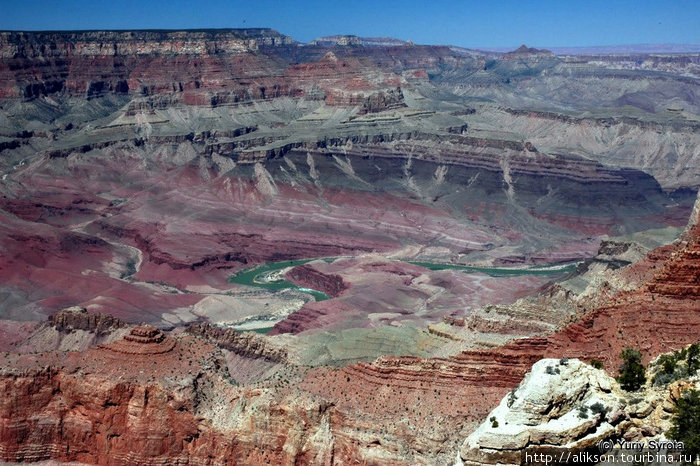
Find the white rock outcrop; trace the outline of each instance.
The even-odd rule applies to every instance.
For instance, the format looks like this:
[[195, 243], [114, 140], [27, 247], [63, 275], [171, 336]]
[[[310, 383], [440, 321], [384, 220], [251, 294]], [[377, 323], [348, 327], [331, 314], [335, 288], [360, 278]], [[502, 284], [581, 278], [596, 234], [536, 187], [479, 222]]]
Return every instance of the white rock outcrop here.
[[531, 371], [515, 390], [506, 396], [481, 425], [463, 443], [459, 456], [463, 464], [520, 464], [525, 449], [540, 449], [564, 447], [574, 449], [592, 447], [600, 440], [619, 432], [626, 418], [622, 393], [617, 382], [603, 371], [575, 359], [570, 360], [544, 359], [534, 364]]

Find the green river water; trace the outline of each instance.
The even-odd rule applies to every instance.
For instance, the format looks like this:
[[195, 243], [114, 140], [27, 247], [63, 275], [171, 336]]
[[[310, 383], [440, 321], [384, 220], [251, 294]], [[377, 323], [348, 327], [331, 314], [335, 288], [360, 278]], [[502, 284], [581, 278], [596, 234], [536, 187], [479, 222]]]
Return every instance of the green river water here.
[[[330, 299], [328, 295], [320, 291], [298, 286], [282, 278], [274, 277], [268, 277], [277, 273], [286, 268], [302, 265], [318, 259], [317, 258], [294, 260], [266, 263], [249, 269], [243, 270], [229, 277], [228, 281], [232, 283], [263, 288], [270, 291], [278, 291], [288, 289], [299, 291], [313, 296], [317, 302]], [[467, 266], [454, 264], [414, 261], [407, 261], [408, 263], [436, 271], [443, 270], [460, 270], [466, 273], [484, 273], [494, 277], [506, 277], [524, 275], [561, 275], [571, 272], [576, 268], [577, 264], [567, 264], [544, 267], [518, 268], [495, 268]], [[263, 334], [269, 332], [274, 327], [264, 327], [250, 330]], [[330, 262], [338, 258], [319, 258], [327, 262]]]
[[[293, 260], [268, 263], [241, 271], [229, 277], [229, 282], [243, 285], [259, 287], [272, 291], [291, 289], [313, 295], [319, 301], [330, 299], [328, 295], [319, 291], [297, 286], [287, 280], [281, 279], [270, 280], [265, 278], [272, 274], [278, 273], [286, 268], [305, 264], [318, 259], [309, 259]], [[407, 261], [408, 263], [436, 271], [441, 270], [460, 270], [466, 273], [484, 273], [494, 277], [503, 277], [525, 275], [559, 275], [571, 272], [576, 268], [577, 264], [567, 264], [559, 266], [520, 268], [499, 268], [477, 267], [453, 264], [415, 261]], [[328, 262], [337, 258], [321, 258]]]
[[303, 259], [301, 260], [294, 260], [268, 263], [249, 269], [244, 270], [229, 277], [229, 282], [243, 285], [259, 287], [272, 291], [278, 291], [286, 289], [291, 289], [310, 294], [318, 301], [330, 299], [328, 295], [320, 291], [297, 286], [290, 282], [284, 279], [274, 280], [265, 280], [268, 275], [276, 273], [286, 268], [305, 264], [316, 259]]

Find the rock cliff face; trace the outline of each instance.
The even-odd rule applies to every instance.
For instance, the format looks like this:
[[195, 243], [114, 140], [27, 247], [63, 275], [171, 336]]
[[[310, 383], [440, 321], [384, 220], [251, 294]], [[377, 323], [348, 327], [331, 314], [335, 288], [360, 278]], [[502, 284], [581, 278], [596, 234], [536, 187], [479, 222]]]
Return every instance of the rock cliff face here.
[[37, 325], [29, 334], [18, 339], [11, 348], [13, 352], [26, 353], [44, 352], [53, 350], [64, 351], [79, 351], [117, 340], [129, 332], [124, 322], [108, 314], [98, 313], [90, 313], [84, 308], [77, 306], [64, 309], [50, 316], [47, 322]]
[[[249, 29], [245, 30], [218, 30], [182, 32], [170, 31], [138, 31], [134, 32], [108, 31], [26, 33], [22, 32], [0, 32], [0, 55], [3, 65], [0, 71], [4, 78], [0, 96], [33, 98], [60, 93], [67, 93], [92, 99], [107, 93], [121, 95], [137, 92], [144, 94], [171, 92], [175, 90], [196, 89], [214, 78], [206, 69], [215, 63], [224, 64], [223, 57], [234, 57], [255, 51], [264, 46], [290, 45], [293, 40], [270, 29]], [[142, 77], [153, 76], [154, 68], [147, 64], [159, 61], [161, 72], [169, 69], [174, 75], [169, 83], [157, 78], [144, 85]], [[188, 70], [193, 71], [189, 79], [183, 79]], [[204, 69], [196, 70], [198, 65], [205, 65]], [[190, 62], [186, 56], [198, 63]]]
[[63, 310], [49, 317], [49, 322], [57, 331], [68, 333], [74, 330], [82, 330], [92, 332], [99, 336], [120, 328], [125, 326], [124, 322], [108, 314], [96, 313], [98, 314], [90, 313], [84, 308], [78, 307], [71, 307]]
[[97, 464], [152, 464], [179, 462], [196, 463], [236, 461], [245, 464], [273, 463], [284, 464], [297, 462], [327, 464], [332, 461], [332, 439], [323, 433], [328, 428], [329, 406], [299, 394], [274, 400], [269, 391], [235, 387], [230, 383], [220, 355], [211, 346], [188, 335], [167, 336], [152, 328], [136, 327], [121, 341], [82, 353], [69, 353], [63, 358], [55, 353], [37, 354], [34, 358], [5, 356], [0, 381], [5, 396], [0, 404], [0, 422], [3, 434], [0, 443], [0, 457], [4, 461], [36, 461], [49, 459]]
[[262, 358], [269, 361], [278, 362], [286, 362], [288, 359], [287, 352], [283, 347], [279, 347], [268, 341], [264, 337], [253, 332], [242, 333], [238, 332], [233, 329], [222, 329], [206, 324], [193, 324], [187, 328], [187, 332], [193, 335], [199, 336], [206, 340], [246, 358]]

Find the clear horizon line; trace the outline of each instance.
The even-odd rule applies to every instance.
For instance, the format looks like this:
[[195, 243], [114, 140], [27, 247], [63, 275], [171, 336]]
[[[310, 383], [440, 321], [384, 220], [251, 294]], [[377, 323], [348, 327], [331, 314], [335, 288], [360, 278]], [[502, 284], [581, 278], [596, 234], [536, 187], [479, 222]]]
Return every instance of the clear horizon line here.
[[[342, 33], [320, 36], [307, 42], [299, 41], [292, 36], [271, 27], [258, 26], [256, 27], [226, 27], [204, 28], [200, 27], [186, 28], [122, 28], [112, 29], [106, 28], [84, 29], [0, 29], [0, 33], [70, 33], [93, 32], [177, 32], [220, 31], [271, 30], [281, 35], [289, 37], [299, 44], [309, 45], [314, 41], [320, 39], [341, 36], [353, 36], [363, 39], [393, 39], [410, 43], [410, 39], [388, 36], [365, 36], [349, 33]], [[468, 49], [490, 51], [505, 51], [514, 50], [523, 45], [534, 48], [543, 49], [603, 48], [610, 47], [638, 47], [661, 46], [685, 46], [700, 47], [700, 43], [690, 42], [646, 42], [642, 43], [629, 43], [586, 45], [530, 45], [526, 43], [517, 45], [461, 45], [445, 43], [435, 43], [431, 44], [419, 43], [414, 44], [416, 45], [458, 47]]]

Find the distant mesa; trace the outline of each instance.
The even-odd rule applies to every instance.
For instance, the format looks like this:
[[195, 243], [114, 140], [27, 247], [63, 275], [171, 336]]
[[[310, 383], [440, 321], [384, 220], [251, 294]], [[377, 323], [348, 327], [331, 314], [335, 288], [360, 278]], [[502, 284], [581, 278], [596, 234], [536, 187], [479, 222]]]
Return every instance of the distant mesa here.
[[508, 58], [514, 58], [528, 56], [553, 56], [553, 53], [551, 51], [544, 49], [540, 49], [528, 47], [524, 44], [515, 50], [510, 52], [505, 53], [503, 57], [507, 59]]
[[327, 46], [356, 46], [379, 47], [387, 47], [412, 45], [412, 41], [406, 41], [399, 39], [387, 37], [371, 37], [365, 38], [352, 35], [332, 35], [318, 38], [312, 41], [310, 45]]
[[145, 355], [162, 354], [171, 351], [175, 345], [175, 340], [166, 335], [159, 329], [151, 325], [142, 324], [131, 329], [130, 333], [124, 336], [123, 339], [108, 345], [103, 345], [100, 347], [114, 352], [133, 355]]

